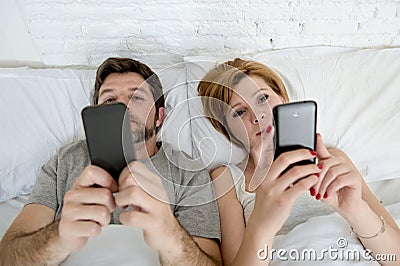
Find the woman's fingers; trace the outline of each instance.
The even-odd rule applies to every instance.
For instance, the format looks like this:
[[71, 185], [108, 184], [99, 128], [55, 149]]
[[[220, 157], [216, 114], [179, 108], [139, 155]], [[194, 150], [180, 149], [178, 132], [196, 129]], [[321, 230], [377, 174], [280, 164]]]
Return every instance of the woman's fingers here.
[[316, 150], [318, 157], [319, 160], [323, 159], [327, 159], [331, 157], [331, 155], [323, 142], [321, 134], [318, 133], [316, 137]]
[[[318, 178], [319, 174], [320, 170], [316, 165], [312, 164], [307, 164], [309, 165], [303, 165], [295, 166], [293, 167], [284, 174], [278, 178], [276, 188], [281, 191], [285, 191], [287, 188], [291, 187], [299, 182], [303, 179], [306, 178], [311, 175], [315, 175]], [[313, 186], [317, 181], [318, 183], [318, 179], [317, 179]]]
[[353, 177], [355, 176], [350, 172], [347, 173], [342, 175], [335, 179], [327, 188], [326, 192], [328, 197], [336, 193], [341, 189], [347, 187], [351, 189], [357, 189], [357, 188], [359, 185]]
[[273, 163], [270, 169], [269, 176], [272, 179], [276, 179], [291, 165], [297, 162], [303, 161], [304, 160], [308, 160], [312, 159], [316, 157], [316, 153], [307, 149], [301, 149], [297, 150], [286, 152], [280, 155]]
[[325, 179], [327, 174], [330, 169], [339, 165], [344, 165], [345, 162], [342, 157], [332, 156], [327, 159], [319, 160], [318, 162], [318, 166], [321, 170], [320, 175], [320, 182], [318, 182], [313, 188], [316, 190], [314, 191], [319, 191], [322, 183]]
[[339, 164], [330, 168], [329, 169], [326, 173], [320, 185], [318, 190], [316, 190], [317, 194], [318, 196], [318, 194], [322, 197], [326, 198], [329, 194], [327, 192], [327, 188], [336, 180], [341, 176], [345, 175], [351, 171], [351, 169], [346, 165]]
[[302, 179], [293, 185], [293, 186], [286, 190], [285, 195], [285, 197], [289, 198], [290, 200], [294, 202], [298, 197], [306, 191], [310, 189], [318, 180], [319, 178], [315, 175], [311, 175], [307, 177]]
[[274, 156], [274, 140], [273, 142], [274, 128], [270, 124], [261, 134], [262, 139], [261, 143], [252, 153], [255, 160], [256, 166], [253, 176], [250, 181], [249, 186], [249, 190], [252, 191], [256, 190], [266, 177], [266, 173], [268, 173], [273, 162]]

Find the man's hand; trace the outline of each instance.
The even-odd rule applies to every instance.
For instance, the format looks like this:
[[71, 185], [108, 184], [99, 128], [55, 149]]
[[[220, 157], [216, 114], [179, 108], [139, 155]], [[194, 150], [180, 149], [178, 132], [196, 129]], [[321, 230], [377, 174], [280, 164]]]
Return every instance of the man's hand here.
[[59, 223], [59, 231], [60, 239], [67, 250], [72, 251], [77, 251], [83, 248], [87, 242], [89, 237], [97, 235], [101, 232], [101, 227], [110, 224], [110, 212], [114, 212], [116, 205], [112, 193], [116, 191], [118, 187], [115, 181], [108, 172], [97, 166], [89, 165], [75, 182], [72, 189], [65, 194], [64, 199], [64, 205], [62, 210], [61, 219]]
[[176, 243], [178, 235], [177, 232], [182, 230], [178, 222], [175, 218], [170, 206], [167, 193], [163, 185], [160, 177], [152, 172], [142, 163], [136, 161], [130, 163], [122, 172], [119, 179], [119, 192], [116, 197], [116, 204], [123, 210], [119, 217], [122, 224], [141, 228], [143, 231], [144, 239], [150, 247], [161, 252], [176, 247]]

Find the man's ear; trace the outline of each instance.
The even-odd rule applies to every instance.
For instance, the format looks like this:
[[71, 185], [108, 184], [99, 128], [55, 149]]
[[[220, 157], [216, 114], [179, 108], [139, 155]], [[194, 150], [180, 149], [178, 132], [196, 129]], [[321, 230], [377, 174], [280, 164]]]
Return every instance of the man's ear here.
[[159, 127], [162, 123], [164, 119], [165, 113], [165, 109], [164, 107], [160, 107], [158, 110], [158, 117], [156, 123], [156, 127]]

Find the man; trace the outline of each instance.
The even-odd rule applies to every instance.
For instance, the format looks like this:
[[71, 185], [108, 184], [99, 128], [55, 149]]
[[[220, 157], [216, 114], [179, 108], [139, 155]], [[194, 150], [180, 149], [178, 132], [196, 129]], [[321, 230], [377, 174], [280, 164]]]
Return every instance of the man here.
[[127, 105], [131, 120], [131, 125], [134, 138], [137, 160], [129, 164], [122, 172], [117, 183], [106, 171], [99, 167], [91, 165], [85, 140], [79, 140], [63, 147], [57, 153], [42, 169], [29, 201], [8, 230], [0, 245], [0, 265], [41, 264], [58, 264], [67, 258], [70, 253], [81, 250], [90, 238], [101, 233], [101, 227], [113, 223], [121, 223], [125, 225], [142, 228], [145, 241], [150, 247], [158, 251], [161, 263], [179, 265], [195, 264], [208, 265], [222, 264], [217, 241], [220, 237], [219, 226], [219, 218], [213, 190], [207, 172], [190, 171], [190, 166], [182, 159], [166, 145], [157, 145], [156, 134], [164, 118], [164, 101], [161, 84], [158, 78], [148, 66], [134, 60], [125, 58], [108, 58], [97, 70], [93, 100], [95, 104], [106, 104], [116, 102], [121, 102]]

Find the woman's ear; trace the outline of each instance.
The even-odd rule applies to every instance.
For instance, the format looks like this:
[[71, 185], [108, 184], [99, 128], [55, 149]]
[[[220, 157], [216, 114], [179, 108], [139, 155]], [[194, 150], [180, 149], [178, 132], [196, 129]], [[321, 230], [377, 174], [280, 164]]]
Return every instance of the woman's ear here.
[[286, 100], [281, 96], [279, 96], [282, 102], [282, 103], [286, 103]]

